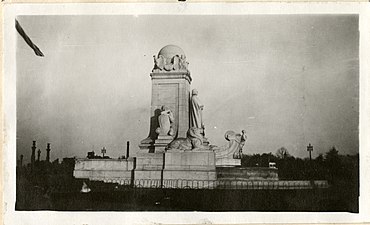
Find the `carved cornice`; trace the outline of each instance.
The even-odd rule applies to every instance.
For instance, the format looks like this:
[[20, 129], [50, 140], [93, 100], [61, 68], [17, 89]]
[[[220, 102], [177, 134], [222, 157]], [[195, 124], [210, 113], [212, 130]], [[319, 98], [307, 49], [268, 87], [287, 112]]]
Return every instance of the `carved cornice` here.
[[192, 79], [189, 71], [185, 72], [153, 72], [149, 75], [151, 76], [152, 80], [157, 79], [186, 79], [190, 84], [192, 80]]

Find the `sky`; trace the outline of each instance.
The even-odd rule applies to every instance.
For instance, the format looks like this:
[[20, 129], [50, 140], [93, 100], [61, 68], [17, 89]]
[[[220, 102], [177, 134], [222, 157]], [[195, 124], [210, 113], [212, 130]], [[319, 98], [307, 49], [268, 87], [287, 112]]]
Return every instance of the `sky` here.
[[359, 44], [358, 17], [354, 15], [251, 15], [211, 16], [126, 15], [122, 16], [17, 16], [18, 21], [32, 40], [44, 53], [45, 57], [37, 57], [20, 36], [17, 37], [16, 73], [17, 81], [17, 158], [22, 154], [27, 162], [30, 158], [33, 139], [42, 151], [41, 158], [45, 158], [46, 143], [51, 143], [51, 159], [70, 157], [85, 157], [88, 151], [99, 153], [101, 148], [105, 147], [108, 155], [115, 158], [126, 154], [126, 142], [130, 141], [130, 154], [134, 156], [141, 140], [147, 137], [149, 131], [151, 96], [151, 82], [150, 73], [153, 67], [153, 55], [157, 55], [160, 49], [169, 44], [180, 46], [186, 54], [192, 78], [191, 88], [199, 90], [199, 97], [204, 105], [204, 117], [207, 137], [211, 144], [221, 146], [228, 145], [223, 134], [229, 130], [240, 132], [245, 128], [248, 139], [242, 151], [246, 154], [276, 153], [277, 148], [284, 147], [295, 157], [309, 157], [305, 147], [310, 143], [314, 146], [313, 157], [324, 154], [334, 145], [341, 154], [355, 154], [359, 152], [358, 134], [359, 116]]

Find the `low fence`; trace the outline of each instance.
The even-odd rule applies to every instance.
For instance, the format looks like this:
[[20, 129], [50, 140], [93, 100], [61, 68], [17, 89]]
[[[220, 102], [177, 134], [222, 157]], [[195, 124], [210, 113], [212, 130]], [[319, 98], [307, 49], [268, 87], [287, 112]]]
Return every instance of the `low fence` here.
[[139, 179], [135, 180], [123, 179], [94, 179], [97, 180], [103, 181], [106, 183], [113, 183], [118, 185], [118, 187], [149, 188], [158, 188], [181, 189], [255, 189], [303, 189], [324, 188], [328, 188], [329, 186], [327, 181], [323, 180], [319, 180], [311, 181], [307, 180], [287, 181], [279, 180], [281, 181], [271, 180], [218, 180], [214, 181], [206, 180], [171, 180], [149, 179]]

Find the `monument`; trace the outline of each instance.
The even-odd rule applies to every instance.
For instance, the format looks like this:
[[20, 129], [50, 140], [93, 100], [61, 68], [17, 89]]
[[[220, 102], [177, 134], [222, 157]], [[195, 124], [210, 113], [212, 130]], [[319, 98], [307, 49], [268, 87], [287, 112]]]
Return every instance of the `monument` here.
[[126, 184], [128, 179], [131, 185], [146, 187], [162, 187], [169, 188], [181, 186], [193, 187], [195, 181], [198, 188], [213, 188], [217, 186], [217, 182], [223, 182], [227, 180], [277, 180], [277, 168], [241, 168], [242, 150], [247, 138], [245, 129], [240, 134], [230, 130], [225, 133], [224, 138], [228, 142], [226, 146], [221, 147], [210, 145], [206, 137], [203, 114], [204, 106], [200, 99], [198, 90], [189, 88], [192, 80], [184, 51], [180, 47], [173, 45], [167, 45], [160, 50], [158, 54], [154, 56], [154, 66], [150, 74], [152, 82], [152, 90], [150, 112], [149, 135], [140, 142], [136, 157], [128, 157], [124, 159], [76, 159], [74, 174], [75, 178], [81, 178]]
[[192, 96], [190, 96], [190, 85], [192, 80], [184, 51], [180, 47], [173, 45], [167, 45], [160, 50], [157, 56], [153, 56], [154, 60], [154, 66], [150, 75], [152, 80], [152, 98], [150, 111], [151, 115], [149, 132], [148, 137], [141, 141], [139, 145], [140, 149], [136, 160], [135, 179], [153, 179], [170, 180], [174, 179], [195, 180], [217, 180], [216, 174], [215, 153], [207, 146], [208, 144], [204, 135], [204, 125], [202, 115], [203, 106], [197, 96], [198, 90], [192, 90]]
[[[152, 80], [152, 95], [150, 113], [151, 117], [148, 137], [141, 141], [139, 148], [145, 152], [164, 152], [165, 147], [176, 137], [186, 138], [186, 134], [189, 128], [189, 98], [190, 86], [192, 79], [188, 67], [188, 63], [184, 52], [180, 47], [173, 45], [167, 45], [160, 50], [157, 56], [154, 56], [154, 67], [150, 75]], [[163, 111], [163, 107], [165, 107], [167, 112], [171, 112], [171, 133], [156, 132], [159, 126], [162, 130], [164, 126], [168, 126], [168, 122], [165, 122], [166, 125], [163, 124], [165, 119], [158, 119]], [[162, 122], [162, 128], [159, 123], [159, 122]]]

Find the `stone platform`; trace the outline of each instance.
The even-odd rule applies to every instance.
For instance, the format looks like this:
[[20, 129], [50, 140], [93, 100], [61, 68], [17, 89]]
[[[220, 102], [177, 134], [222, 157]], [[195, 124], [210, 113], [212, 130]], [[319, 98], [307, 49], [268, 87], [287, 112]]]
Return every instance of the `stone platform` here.
[[76, 159], [75, 166], [73, 174], [75, 178], [87, 179], [108, 182], [113, 182], [118, 180], [127, 179], [132, 179], [133, 171], [135, 167], [135, 158], [129, 158], [127, 159]]
[[[217, 180], [216, 168], [215, 161], [215, 156], [214, 152], [210, 151], [183, 151], [181, 152], [169, 152], [165, 153], [165, 164], [163, 172], [163, 184], [164, 188], [171, 188], [176, 185], [178, 181], [191, 181], [196, 182], [197, 187], [201, 188], [205, 188], [213, 184], [212, 182]], [[190, 189], [193, 186], [189, 186]]]
[[220, 180], [225, 180], [229, 179], [236, 180], [278, 180], [278, 169], [276, 168], [260, 167], [248, 167], [244, 168], [240, 167], [217, 167], [217, 179]]
[[167, 152], [165, 155], [165, 165], [163, 173], [163, 180], [173, 179], [194, 180], [205, 180], [212, 181], [217, 179], [216, 173], [215, 158], [215, 154], [210, 151], [185, 152]]
[[204, 187], [217, 180], [216, 166], [215, 161], [215, 153], [211, 151], [181, 151], [177, 152], [155, 153], [138, 153], [136, 158], [122, 159], [77, 159], [75, 164], [74, 177], [84, 179], [94, 180], [108, 182], [127, 183], [127, 180], [132, 180], [133, 183], [138, 184], [142, 187], [151, 187], [154, 185], [149, 182], [143, 182], [148, 180], [155, 181], [155, 185], [160, 184], [164, 187], [172, 187], [172, 185], [180, 181], [201, 181], [195, 185], [205, 188]]
[[158, 180], [162, 179], [163, 174], [162, 173], [164, 165], [164, 153], [156, 152], [154, 153], [137, 153], [136, 162], [136, 167], [134, 172], [134, 176], [136, 180], [145, 180], [147, 179]]
[[216, 158], [216, 166], [225, 167], [240, 167], [241, 165], [241, 159], [227, 158]]
[[77, 159], [75, 164], [74, 175], [77, 178], [94, 180], [107, 182], [124, 181], [131, 180], [141, 186], [146, 187], [146, 183], [141, 184], [141, 181], [148, 180], [152, 180], [161, 181], [165, 185], [171, 185], [175, 180], [194, 181], [200, 181], [208, 183], [211, 181], [216, 181], [217, 179], [215, 160], [215, 154], [211, 151], [198, 151], [194, 152], [190, 151], [183, 151], [179, 152], [153, 153], [147, 153], [141, 152], [137, 154], [136, 158], [122, 159]]
[[328, 188], [328, 181], [288, 180], [278, 180], [278, 168], [251, 167], [247, 168], [235, 167], [215, 167], [215, 158], [213, 152], [168, 152], [166, 153], [146, 153], [137, 158], [121, 159], [77, 159], [75, 164], [74, 177], [81, 179], [88, 179], [91, 181], [102, 181], [106, 183], [114, 183], [122, 185], [128, 185], [139, 188], [159, 188], [182, 189], [283, 189], [299, 189]]

